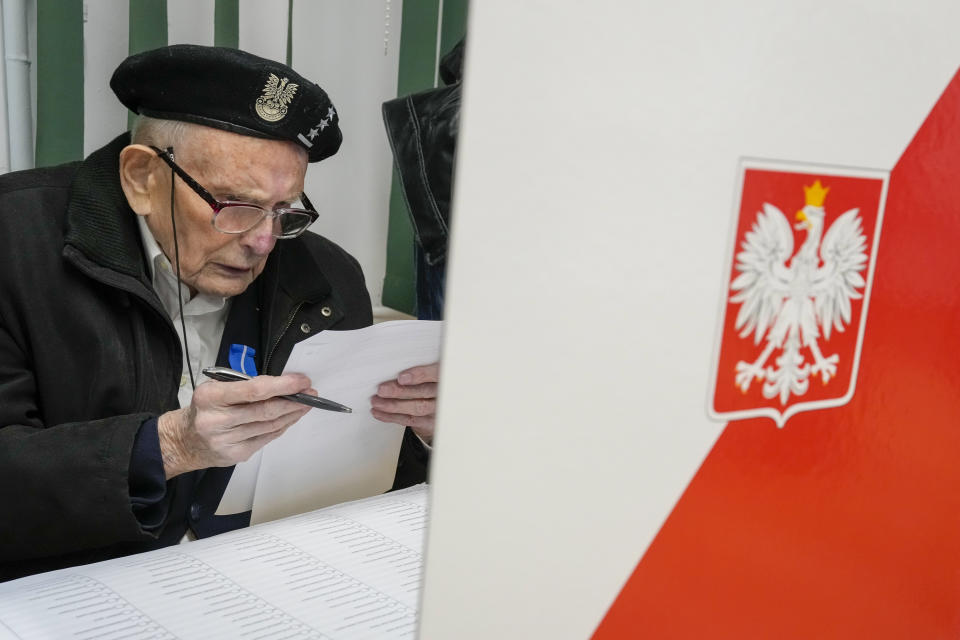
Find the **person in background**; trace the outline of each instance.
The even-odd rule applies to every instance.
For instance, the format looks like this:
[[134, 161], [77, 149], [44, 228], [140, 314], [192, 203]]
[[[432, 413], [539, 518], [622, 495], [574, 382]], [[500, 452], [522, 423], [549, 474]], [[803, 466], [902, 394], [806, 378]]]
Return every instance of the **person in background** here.
[[385, 102], [382, 109], [386, 130], [400, 179], [403, 194], [415, 233], [416, 291], [417, 317], [428, 320], [441, 319], [443, 315], [447, 245], [451, 220], [450, 209], [453, 186], [453, 175], [459, 122], [464, 42], [462, 39], [441, 61], [439, 73], [446, 86], [435, 88]]
[[[356, 329], [373, 323], [370, 302], [359, 263], [334, 243], [307, 230], [318, 214], [303, 190], [307, 165], [335, 154], [341, 145], [339, 113], [321, 88], [284, 65], [232, 49], [178, 44], [129, 57], [115, 71], [110, 84], [120, 101], [138, 115], [133, 128], [80, 162], [0, 177], [0, 580], [147, 550], [247, 525], [251, 514], [213, 515], [235, 465], [280, 436], [310, 408], [276, 396], [312, 390], [310, 380], [299, 374], [280, 374], [295, 343], [321, 331]], [[377, 419], [406, 425], [394, 489], [424, 481], [434, 420], [437, 365], [411, 368], [382, 387], [371, 403]], [[249, 381], [197, 383], [201, 369], [214, 364], [261, 374]]]

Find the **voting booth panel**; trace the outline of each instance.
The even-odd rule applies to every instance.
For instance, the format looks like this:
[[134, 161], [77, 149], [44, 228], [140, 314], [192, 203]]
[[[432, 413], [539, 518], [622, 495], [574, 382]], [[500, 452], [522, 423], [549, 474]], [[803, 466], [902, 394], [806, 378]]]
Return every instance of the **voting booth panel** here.
[[[880, 243], [874, 247], [877, 265], [875, 288], [870, 292], [869, 333], [865, 336], [857, 392], [834, 411], [813, 412], [789, 419], [782, 433], [771, 429], [769, 418], [731, 422], [701, 467], [594, 637], [627, 637], [640, 633], [666, 637], [758, 637], [774, 634], [790, 637], [941, 637], [958, 631], [958, 531], [955, 452], [960, 448], [957, 351], [960, 347], [952, 321], [960, 312], [960, 296], [950, 275], [960, 271], [956, 242], [960, 235], [956, 204], [960, 190], [960, 75], [955, 77], [892, 172]], [[701, 613], [696, 618], [679, 618], [662, 604], [681, 601]], [[788, 620], [790, 633], [779, 632]]]
[[953, 460], [960, 444], [956, 320], [960, 305], [953, 281], [959, 270], [960, 48], [954, 32], [960, 12], [952, 3], [765, 3], [742, 0], [730, 3], [691, 2], [671, 5], [484, 3], [472, 6], [447, 306], [447, 322], [421, 625], [422, 638], [954, 637], [960, 630], [960, 503]]

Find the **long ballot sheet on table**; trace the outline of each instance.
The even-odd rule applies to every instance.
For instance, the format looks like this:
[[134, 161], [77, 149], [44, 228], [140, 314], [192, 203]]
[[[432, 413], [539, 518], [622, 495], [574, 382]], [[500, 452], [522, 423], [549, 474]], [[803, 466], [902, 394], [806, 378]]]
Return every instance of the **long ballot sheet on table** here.
[[251, 640], [309, 639], [412, 638], [416, 630], [427, 506], [426, 484], [412, 488], [335, 506], [190, 543], [100, 563], [46, 573], [0, 584], [0, 640], [129, 638], [134, 639], [243, 638]]

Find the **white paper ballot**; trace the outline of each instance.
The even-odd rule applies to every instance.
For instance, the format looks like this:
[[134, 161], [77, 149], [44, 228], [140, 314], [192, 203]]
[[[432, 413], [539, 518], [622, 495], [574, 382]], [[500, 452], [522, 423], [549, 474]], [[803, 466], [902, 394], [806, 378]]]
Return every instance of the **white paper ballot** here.
[[100, 563], [46, 573], [0, 584], [0, 640], [42, 640], [72, 638], [83, 640], [145, 639], [350, 640], [412, 639], [416, 632], [418, 599], [422, 567], [422, 547], [427, 514], [427, 485], [419, 486], [193, 542]]
[[216, 515], [228, 515], [250, 511], [253, 506], [253, 502], [263, 449], [255, 453], [246, 461], [235, 466], [228, 485], [216, 511]]
[[370, 415], [370, 400], [380, 383], [394, 379], [404, 369], [439, 361], [442, 321], [403, 320], [387, 322], [352, 331], [324, 331], [296, 345], [286, 365], [285, 372], [300, 372], [307, 375], [320, 396], [351, 407], [354, 411], [348, 414], [313, 409], [282, 436], [265, 447], [260, 458], [237, 465], [217, 514], [234, 513], [252, 508], [252, 523], [265, 522], [346, 501], [383, 493], [392, 485], [404, 427], [379, 422]]

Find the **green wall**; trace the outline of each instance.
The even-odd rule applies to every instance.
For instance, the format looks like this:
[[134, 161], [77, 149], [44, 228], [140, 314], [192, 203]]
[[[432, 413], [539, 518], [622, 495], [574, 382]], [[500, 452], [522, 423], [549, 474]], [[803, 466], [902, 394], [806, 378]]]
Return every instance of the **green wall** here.
[[37, 6], [37, 127], [35, 165], [40, 166], [54, 165], [80, 159], [83, 153], [84, 107], [83, 64], [83, 0], [39, 0]]

